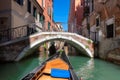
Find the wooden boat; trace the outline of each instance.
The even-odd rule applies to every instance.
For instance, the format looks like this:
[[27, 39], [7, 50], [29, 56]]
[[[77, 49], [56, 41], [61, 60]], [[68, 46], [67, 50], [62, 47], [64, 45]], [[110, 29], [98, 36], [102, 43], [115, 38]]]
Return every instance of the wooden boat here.
[[57, 53], [56, 54], [52, 56], [44, 62], [38, 67], [28, 74], [23, 78], [21, 79], [24, 80], [79, 80], [72, 67], [70, 63], [68, 58], [64, 52], [60, 53], [61, 52]]

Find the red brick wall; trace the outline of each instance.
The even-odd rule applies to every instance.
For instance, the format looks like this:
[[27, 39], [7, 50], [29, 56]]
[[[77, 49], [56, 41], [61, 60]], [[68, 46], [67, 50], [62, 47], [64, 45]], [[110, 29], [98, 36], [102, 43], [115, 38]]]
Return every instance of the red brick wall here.
[[114, 35], [119, 36], [120, 34], [120, 29], [117, 27], [120, 27], [120, 0], [113, 0], [115, 1], [111, 0], [110, 0], [104, 4], [99, 3], [98, 0], [94, 0], [95, 2], [94, 3], [95, 9], [93, 14], [91, 14], [90, 19], [90, 26], [94, 25], [95, 23], [95, 19], [97, 15], [94, 14], [99, 14], [100, 15], [100, 19], [101, 21], [105, 21], [110, 18], [115, 17], [115, 24], [116, 32], [115, 30], [116, 34]]
[[74, 0], [70, 0], [70, 10], [69, 14], [68, 27], [68, 31], [71, 32], [72, 32], [71, 23], [73, 22], [75, 14], [75, 1]]
[[84, 13], [83, 8], [84, 8], [82, 4], [83, 4], [83, 0], [71, 0], [70, 7], [69, 18], [68, 22], [69, 24], [69, 28], [68, 28], [70, 32], [72, 32], [71, 28], [72, 30], [71, 26], [73, 22], [74, 26], [75, 24], [76, 26], [75, 25], [73, 29], [75, 29], [75, 26], [77, 31], [73, 30], [75, 32], [79, 32], [79, 30], [81, 27], [81, 25], [83, 17], [83, 11]]
[[[53, 1], [54, 0], [45, 0], [45, 7], [42, 7], [44, 11], [43, 14], [45, 18], [45, 24], [44, 25], [46, 30], [48, 30], [48, 22], [50, 22], [51, 26], [50, 30], [51, 29], [52, 31], [52, 27], [55, 25], [52, 18], [52, 14], [51, 17], [48, 15], [48, 7], [50, 7], [52, 11]], [[42, 0], [37, 0], [40, 5], [42, 6]]]

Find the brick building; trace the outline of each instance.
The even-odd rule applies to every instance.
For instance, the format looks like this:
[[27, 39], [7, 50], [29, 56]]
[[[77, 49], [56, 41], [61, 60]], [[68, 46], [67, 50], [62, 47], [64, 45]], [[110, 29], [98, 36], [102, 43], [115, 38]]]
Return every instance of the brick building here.
[[[119, 50], [120, 52], [120, 0], [71, 0], [70, 8], [69, 19], [68, 24], [69, 22], [69, 31], [72, 32], [80, 33], [82, 35], [93, 40], [95, 43], [95, 56], [98, 56], [103, 59], [108, 59], [112, 61], [115, 61], [120, 63], [120, 58], [118, 58], [120, 55]], [[75, 26], [77, 25], [80, 25], [80, 27]], [[78, 8], [77, 10], [77, 6], [79, 6], [79, 10]], [[78, 14], [79, 16], [76, 15]], [[78, 10], [78, 12], [76, 11]]]
[[53, 28], [55, 28], [55, 24], [53, 20], [53, 0], [37, 0], [37, 2], [38, 2], [41, 7], [42, 5], [43, 10], [44, 20], [44, 29], [48, 31], [53, 31]]
[[[69, 12], [68, 25], [68, 31], [71, 32], [79, 34], [81, 34], [82, 22], [83, 17], [84, 13], [83, 15], [84, 11], [84, 6], [83, 2], [84, 4], [84, 0], [70, 0], [70, 8]], [[75, 48], [69, 45], [68, 47], [69, 49], [69, 54], [72, 55], [76, 53], [79, 54], [76, 52], [78, 52]]]
[[[86, 36], [92, 39], [95, 43], [96, 44], [95, 49], [97, 54], [95, 55], [97, 55], [101, 58], [106, 59], [113, 59], [115, 61], [120, 61], [120, 60], [116, 58], [120, 55], [118, 52], [120, 48], [120, 19], [120, 0], [86, 0], [88, 5], [87, 6], [88, 9], [85, 9], [89, 11], [85, 11], [84, 10], [84, 14], [86, 14], [86, 12], [88, 12], [88, 16], [84, 16], [84, 18], [82, 22], [83, 27], [84, 27], [82, 31], [82, 35]], [[92, 5], [91, 3], [92, 1]], [[87, 25], [88, 24], [90, 25]]]
[[70, 10], [69, 14], [68, 27], [68, 31], [70, 32], [74, 32], [80, 34], [82, 33], [80, 33], [81, 27], [81, 25], [83, 17], [83, 12], [84, 8], [83, 10], [84, 6], [83, 8], [84, 4], [83, 6], [83, 0], [70, 0]]

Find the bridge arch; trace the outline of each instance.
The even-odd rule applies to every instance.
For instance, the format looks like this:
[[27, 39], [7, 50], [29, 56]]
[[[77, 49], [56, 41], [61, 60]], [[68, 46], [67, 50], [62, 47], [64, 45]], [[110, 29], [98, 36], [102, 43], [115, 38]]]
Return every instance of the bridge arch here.
[[[58, 33], [52, 32], [44, 32], [46, 33], [42, 33], [39, 35], [38, 33], [37, 36], [44, 36], [44, 38], [42, 37], [43, 38], [39, 38], [33, 41], [30, 46], [28, 46], [25, 48], [24, 49], [16, 59], [16, 61], [18, 61], [24, 57], [24, 56], [28, 55], [28, 53], [32, 52], [30, 51], [34, 49], [45, 42], [56, 40], [65, 40], [66, 41], [73, 46], [77, 48], [81, 51], [85, 53], [87, 53], [85, 54], [91, 57], [93, 57], [94, 51], [92, 51], [88, 48], [86, 47], [87, 43], [85, 46], [85, 42], [83, 43], [82, 41], [78, 41], [75, 37], [76, 36], [82, 38], [84, 38], [85, 41], [87, 39], [81, 36], [78, 36], [78, 35], [74, 33], [75, 34], [66, 32], [59, 33], [61, 32]], [[66, 36], [62, 34], [70, 35], [68, 36]], [[30, 37], [35, 37], [36, 35], [34, 35]], [[91, 43], [90, 46], [92, 43], [91, 41]], [[70, 36], [71, 35], [73, 36]]]

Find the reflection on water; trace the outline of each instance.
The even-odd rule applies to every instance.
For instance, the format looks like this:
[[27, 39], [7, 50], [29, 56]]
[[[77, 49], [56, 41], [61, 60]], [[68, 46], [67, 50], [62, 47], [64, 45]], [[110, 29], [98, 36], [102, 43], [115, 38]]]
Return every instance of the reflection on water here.
[[38, 63], [38, 61], [39, 63], [38, 58], [34, 57], [36, 58], [29, 58], [25, 60], [19, 61], [21, 62], [7, 63], [3, 63], [5, 64], [1, 63], [0, 66], [0, 80], [19, 80], [29, 72], [37, 66], [40, 65]]
[[[70, 56], [69, 58], [72, 65], [74, 69], [78, 76], [78, 77], [82, 77], [83, 80], [120, 80], [120, 66], [109, 63], [98, 59], [92, 59], [84, 57], [76, 56]], [[22, 61], [16, 63], [12, 63], [0, 64], [0, 80], [19, 80], [24, 76], [31, 71], [36, 67], [40, 65], [46, 58], [46, 57], [41, 56], [43, 57], [32, 57]]]
[[93, 71], [94, 67], [94, 59], [91, 59], [89, 60], [82, 65], [82, 68], [81, 66], [77, 72], [78, 76], [81, 76], [83, 80], [86, 80], [95, 76], [92, 74], [94, 70]]
[[39, 59], [39, 65], [41, 65], [41, 63], [45, 61], [47, 58], [44, 56], [41, 57], [41, 56], [37, 59]]
[[74, 69], [75, 69], [76, 74], [77, 72], [78, 77], [82, 77], [83, 80], [120, 80], [120, 74], [119, 76], [120, 72], [120, 66], [112, 64], [113, 63], [106, 62], [99, 59], [92, 59], [85, 57], [71, 56], [69, 57]]

